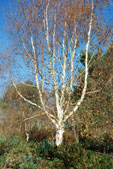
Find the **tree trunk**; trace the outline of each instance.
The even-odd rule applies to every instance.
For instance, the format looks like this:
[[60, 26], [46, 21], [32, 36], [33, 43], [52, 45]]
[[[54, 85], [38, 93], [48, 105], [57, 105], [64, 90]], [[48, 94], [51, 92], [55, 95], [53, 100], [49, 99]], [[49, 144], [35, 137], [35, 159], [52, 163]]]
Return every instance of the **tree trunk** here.
[[61, 145], [63, 142], [63, 138], [64, 128], [65, 127], [61, 126], [57, 128], [56, 131], [56, 143], [57, 147]]
[[73, 130], [76, 142], [77, 143], [79, 143], [79, 137], [78, 128], [76, 126], [76, 129], [74, 125]]

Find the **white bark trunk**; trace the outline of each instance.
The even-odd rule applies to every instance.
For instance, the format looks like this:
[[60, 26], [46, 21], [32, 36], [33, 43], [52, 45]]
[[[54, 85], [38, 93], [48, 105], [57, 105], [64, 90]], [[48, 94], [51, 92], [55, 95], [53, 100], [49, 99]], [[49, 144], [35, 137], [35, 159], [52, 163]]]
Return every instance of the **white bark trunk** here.
[[63, 142], [63, 138], [64, 128], [65, 127], [61, 126], [57, 128], [56, 131], [56, 145], [57, 147], [61, 145]]

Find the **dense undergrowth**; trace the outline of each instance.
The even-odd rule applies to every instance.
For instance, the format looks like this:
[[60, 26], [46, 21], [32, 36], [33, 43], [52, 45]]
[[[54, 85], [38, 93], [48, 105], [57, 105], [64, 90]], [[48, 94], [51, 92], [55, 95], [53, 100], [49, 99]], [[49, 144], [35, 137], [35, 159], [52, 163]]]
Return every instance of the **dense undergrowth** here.
[[33, 141], [27, 142], [21, 138], [17, 136], [13, 136], [9, 137], [0, 137], [0, 169], [4, 168], [5, 169], [11, 168], [18, 169], [55, 169], [94, 169], [112, 169], [113, 167], [113, 156], [112, 152], [108, 154], [98, 152], [98, 147], [96, 147], [96, 151], [87, 149], [91, 147], [91, 142], [89, 147], [86, 146], [88, 145], [84, 143], [84, 145], [80, 144], [65, 144], [61, 146], [58, 148], [56, 147], [54, 141], [50, 141], [46, 140], [38, 142], [39, 141], [35, 142]]

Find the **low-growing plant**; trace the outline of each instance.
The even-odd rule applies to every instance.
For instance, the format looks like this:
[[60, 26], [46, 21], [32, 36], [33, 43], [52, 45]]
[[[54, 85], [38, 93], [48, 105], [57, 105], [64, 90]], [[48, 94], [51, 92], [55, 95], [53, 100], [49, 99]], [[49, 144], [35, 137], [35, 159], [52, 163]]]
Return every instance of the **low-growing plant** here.
[[97, 138], [93, 139], [95, 138], [90, 139], [92, 138], [87, 138], [85, 137], [80, 139], [80, 142], [85, 149], [91, 150], [103, 153], [112, 153], [113, 151], [113, 139], [111, 137], [110, 138], [108, 134], [105, 134], [104, 133], [103, 138]]
[[50, 141], [46, 140], [42, 142], [27, 142], [16, 136], [11, 136], [13, 137], [1, 137], [0, 140], [0, 144], [3, 148], [2, 152], [0, 156], [0, 167], [1, 169], [5, 167], [10, 168], [19, 169], [43, 169], [41, 168], [50, 169], [94, 169], [92, 168], [99, 169], [112, 169], [113, 167], [113, 154], [108, 154], [87, 150], [80, 144], [73, 144], [61, 145], [60, 147], [56, 147], [55, 144], [54, 140]]

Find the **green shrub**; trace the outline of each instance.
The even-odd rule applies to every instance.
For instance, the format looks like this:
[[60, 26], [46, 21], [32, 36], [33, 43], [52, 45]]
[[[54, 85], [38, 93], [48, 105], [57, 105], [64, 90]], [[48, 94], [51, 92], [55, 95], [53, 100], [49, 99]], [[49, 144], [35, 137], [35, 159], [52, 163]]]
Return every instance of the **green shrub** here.
[[113, 156], [112, 155], [108, 155], [101, 153], [96, 152], [88, 150], [86, 151], [85, 160], [86, 168], [91, 168], [102, 169], [100, 168], [105, 169], [111, 169], [113, 166]]
[[104, 134], [103, 136], [103, 140], [102, 138], [97, 138], [99, 139], [95, 138], [96, 139], [82, 138], [80, 141], [80, 142], [85, 149], [87, 149], [103, 153], [112, 153], [113, 151], [113, 140], [108, 136], [110, 135]]
[[21, 141], [17, 146], [12, 148], [9, 152], [6, 157], [6, 161], [8, 165], [8, 167], [16, 167], [14, 168], [18, 167], [17, 168], [21, 165], [20, 164], [24, 165], [24, 169], [25, 168], [29, 165], [27, 164], [32, 165], [34, 164], [34, 160], [36, 157], [36, 149], [35, 144], [33, 148], [33, 145], [30, 143], [28, 143]]
[[45, 167], [46, 166], [53, 169], [53, 168], [56, 169], [60, 169], [58, 168], [63, 169], [64, 167], [63, 161], [57, 158], [53, 158], [55, 159], [51, 161], [50, 160], [46, 161]]
[[8, 137], [10, 138], [6, 137], [7, 138], [3, 137], [5, 138], [0, 138], [0, 144], [2, 148], [2, 153], [0, 159], [0, 164], [2, 165], [7, 164], [8, 167], [11, 167], [18, 168], [20, 164], [23, 164], [22, 158], [23, 160], [25, 157], [25, 164], [29, 162], [27, 161], [31, 161], [29, 163], [31, 166], [32, 162], [31, 162], [34, 158], [33, 156], [32, 158], [32, 153], [35, 157], [36, 153], [35, 149], [36, 150], [35, 144], [29, 143], [28, 143], [24, 141], [18, 137]]
[[56, 151], [57, 146], [56, 148], [55, 143], [54, 141], [50, 141], [46, 140], [45, 141], [38, 143], [37, 144], [37, 153], [42, 157], [47, 159], [50, 158], [48, 159], [53, 160], [54, 158], [54, 154]]
[[75, 144], [61, 145], [60, 147], [56, 147], [54, 141], [50, 141], [46, 140], [42, 142], [27, 142], [18, 137], [1, 137], [0, 140], [0, 147], [2, 147], [1, 151], [0, 160], [0, 168], [4, 168], [5, 165], [7, 168], [22, 169], [40, 169], [44, 168], [51, 169], [91, 169], [95, 168], [96, 169], [109, 169], [113, 168], [113, 155], [111, 154], [106, 154], [89, 150], [84, 149], [80, 144]]

